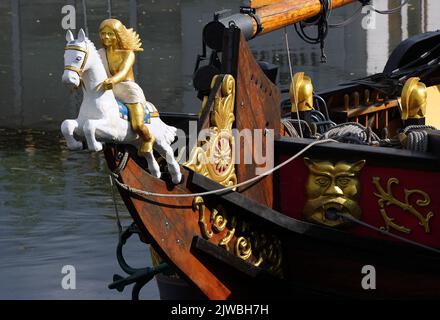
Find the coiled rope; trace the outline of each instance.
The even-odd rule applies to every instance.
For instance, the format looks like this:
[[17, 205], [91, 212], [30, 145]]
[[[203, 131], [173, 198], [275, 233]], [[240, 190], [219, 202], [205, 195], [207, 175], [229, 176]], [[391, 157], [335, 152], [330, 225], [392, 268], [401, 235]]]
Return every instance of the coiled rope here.
[[323, 134], [323, 139], [332, 139], [341, 142], [353, 143], [358, 144], [379, 145], [381, 140], [377, 134], [369, 127], [365, 127], [359, 123], [353, 122], [346, 123], [340, 124], [333, 127]]
[[429, 143], [428, 132], [430, 130], [436, 130], [436, 128], [432, 126], [424, 125], [413, 125], [405, 128], [403, 132], [407, 137], [405, 148], [412, 151], [425, 152], [428, 150], [428, 141]]

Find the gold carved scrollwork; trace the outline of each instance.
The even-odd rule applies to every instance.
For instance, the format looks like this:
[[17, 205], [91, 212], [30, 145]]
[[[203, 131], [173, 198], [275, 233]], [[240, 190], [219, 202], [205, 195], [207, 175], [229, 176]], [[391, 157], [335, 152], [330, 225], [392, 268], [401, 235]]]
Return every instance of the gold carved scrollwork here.
[[231, 226], [229, 230], [227, 232], [225, 237], [220, 241], [219, 246], [223, 247], [224, 248], [228, 251], [229, 251], [229, 247], [228, 245], [229, 243], [232, 239], [235, 233], [236, 229], [237, 220], [235, 216], [233, 216], [231, 222]]
[[[225, 75], [223, 79], [220, 91], [214, 100], [214, 105], [210, 114], [209, 129], [206, 136], [206, 140], [201, 146], [195, 147], [192, 151], [188, 162], [183, 165], [225, 186], [231, 186], [237, 183], [234, 164], [235, 162], [235, 143], [232, 131], [232, 126], [235, 119], [234, 113], [235, 91], [235, 79], [230, 75]], [[219, 76], [215, 76], [210, 87], [213, 88]]]
[[225, 228], [227, 223], [227, 219], [221, 214], [218, 213], [220, 212], [216, 209], [213, 209], [211, 215], [211, 217], [212, 227], [215, 232], [218, 233], [222, 232]]
[[193, 211], [197, 211], [199, 213], [199, 217], [198, 222], [202, 235], [205, 239], [210, 239], [213, 235], [213, 233], [209, 230], [208, 229], [207, 224], [205, 220], [205, 206], [203, 198], [198, 196], [194, 198], [192, 206], [193, 206]]
[[233, 215], [228, 215], [223, 207], [219, 206], [210, 210], [211, 214], [208, 221], [208, 216], [205, 212], [206, 207], [202, 197], [195, 197], [193, 201], [193, 210], [198, 213], [198, 222], [202, 237], [208, 240], [213, 238], [214, 234], [219, 234], [220, 238], [218, 245], [226, 250], [231, 252], [240, 258], [258, 267], [261, 267], [281, 277], [282, 277], [281, 265], [282, 261], [282, 248], [281, 241], [273, 235], [268, 235], [258, 230], [250, 223], [246, 221], [238, 221], [237, 217]]
[[428, 212], [426, 216], [419, 212], [410, 202], [410, 197], [417, 194], [422, 198], [415, 201], [415, 204], [420, 207], [426, 207], [430, 205], [431, 201], [430, 197], [426, 192], [419, 190], [412, 190], [404, 189], [404, 194], [405, 198], [403, 202], [395, 198], [391, 189], [393, 184], [399, 184], [399, 180], [396, 178], [389, 178], [387, 184], [387, 192], [382, 187], [380, 181], [380, 177], [373, 177], [373, 182], [378, 192], [373, 194], [379, 198], [378, 202], [381, 214], [385, 222], [385, 228], [388, 232], [391, 228], [398, 231], [409, 234], [412, 230], [395, 222], [395, 219], [389, 216], [385, 209], [386, 206], [394, 205], [401, 208], [402, 210], [407, 211], [417, 218], [420, 224], [424, 229], [425, 233], [430, 233], [430, 220], [434, 215], [432, 211]]
[[235, 254], [240, 258], [244, 260], [248, 260], [252, 253], [251, 243], [244, 237], [239, 237], [236, 242], [235, 245]]

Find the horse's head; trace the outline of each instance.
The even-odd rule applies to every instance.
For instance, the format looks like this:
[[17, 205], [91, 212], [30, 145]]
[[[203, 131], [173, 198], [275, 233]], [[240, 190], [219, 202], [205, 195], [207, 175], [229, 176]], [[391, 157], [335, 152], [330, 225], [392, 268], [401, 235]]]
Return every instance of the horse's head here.
[[66, 40], [67, 42], [65, 47], [64, 62], [64, 72], [62, 76], [62, 82], [67, 85], [77, 87], [81, 84], [82, 74], [87, 70], [88, 66], [88, 56], [89, 52], [86, 39], [86, 36], [82, 28], [78, 33], [78, 38], [75, 40], [72, 33], [69, 29], [66, 34]]

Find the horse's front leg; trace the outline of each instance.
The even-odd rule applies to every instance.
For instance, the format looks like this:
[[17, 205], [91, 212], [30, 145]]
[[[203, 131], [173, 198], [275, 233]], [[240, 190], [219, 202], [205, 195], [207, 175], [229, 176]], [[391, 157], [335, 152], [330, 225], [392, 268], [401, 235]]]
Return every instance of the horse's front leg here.
[[156, 140], [155, 147], [155, 148], [159, 153], [162, 157], [166, 159], [168, 169], [172, 179], [173, 184], [178, 184], [180, 183], [182, 179], [182, 175], [180, 171], [180, 167], [174, 157], [173, 151], [170, 145], [167, 144], [162, 142], [162, 143]]
[[112, 132], [112, 128], [110, 126], [108, 121], [103, 119], [99, 119], [101, 120], [87, 120], [84, 124], [83, 130], [87, 143], [88, 149], [92, 151], [96, 151], [97, 152], [102, 150], [104, 145], [100, 142], [96, 140], [96, 131], [99, 130], [100, 132], [107, 133]]
[[148, 164], [148, 168], [151, 174], [155, 177], [160, 179], [161, 177], [161, 173], [160, 168], [155, 158], [154, 157], [153, 152], [148, 152], [145, 156], [145, 157], [147, 160]]
[[75, 120], [71, 119], [67, 119], [62, 122], [61, 126], [61, 130], [64, 137], [65, 138], [68, 149], [73, 151], [76, 150], [81, 150], [83, 149], [83, 145], [81, 141], [77, 141], [74, 137], [74, 130], [79, 127], [78, 126], [78, 122]]

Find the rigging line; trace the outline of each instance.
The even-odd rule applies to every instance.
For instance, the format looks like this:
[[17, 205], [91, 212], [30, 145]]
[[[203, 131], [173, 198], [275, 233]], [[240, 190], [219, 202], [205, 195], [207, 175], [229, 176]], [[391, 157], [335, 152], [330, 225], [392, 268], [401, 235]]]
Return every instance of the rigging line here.
[[[361, 14], [362, 10], [365, 5], [360, 5], [354, 12], [351, 17], [347, 18], [346, 20], [339, 23], [335, 23], [331, 24], [329, 22], [329, 27], [332, 28], [337, 28], [344, 27], [350, 24], [355, 21], [356, 18]], [[372, 9], [374, 11], [380, 14], [392, 14], [396, 13], [402, 9], [408, 2], [408, 0], [406, 0], [398, 6], [394, 8], [387, 10], [382, 10], [376, 9], [373, 5], [369, 5]]]
[[[288, 40], [287, 28], [285, 26], [284, 28], [285, 40], [287, 53], [289, 68], [291, 83], [292, 86], [294, 86], [293, 79], [293, 72], [291, 60], [289, 45]], [[293, 92], [295, 108], [296, 112], [297, 120], [300, 121], [299, 111], [298, 108], [298, 104], [296, 95], [295, 88], [293, 88]], [[300, 136], [303, 137], [302, 125], [299, 123]]]
[[85, 32], [86, 36], [89, 37], [87, 18], [87, 7], [86, 0], [82, 0], [83, 17], [84, 22]]
[[380, 14], [393, 14], [399, 12], [407, 3], [408, 5], [409, 0], [403, 0], [400, 5], [394, 8], [386, 10], [382, 10], [376, 9], [372, 4], [368, 5], [376, 12]]
[[355, 218], [349, 215], [337, 212], [336, 213], [336, 214], [351, 221], [360, 225], [378, 232], [388, 236], [402, 241], [427, 250], [440, 254], [440, 250], [425, 245], [405, 238], [398, 235], [396, 235], [386, 230], [381, 229], [369, 224]]
[[109, 175], [110, 181], [111, 190], [113, 202], [115, 210], [117, 221], [118, 233], [120, 237], [121, 235], [123, 230], [122, 225], [120, 221], [120, 217], [116, 201], [116, 197], [115, 196], [113, 180], [111, 175]]
[[134, 193], [142, 197], [152, 196], [159, 197], [167, 197], [171, 198], [173, 197], [177, 198], [203, 196], [230, 191], [236, 188], [252, 183], [261, 179], [269, 175], [278, 170], [292, 161], [307, 151], [307, 150], [316, 145], [321, 144], [332, 142], [339, 142], [333, 139], [324, 139], [322, 140], [317, 140], [310, 144], [305, 147], [297, 153], [291, 157], [280, 164], [269, 170], [260, 175], [234, 185], [214, 190], [203, 192], [198, 193], [182, 194], [174, 194], [170, 193], [166, 194], [150, 192], [137, 189], [120, 182], [117, 179], [117, 175], [112, 175], [113, 179], [118, 186], [129, 192]]
[[361, 14], [363, 6], [359, 6], [350, 17], [343, 21], [338, 23], [330, 23], [328, 24], [330, 28], [337, 28], [344, 27], [350, 24], [355, 21], [357, 17]]

